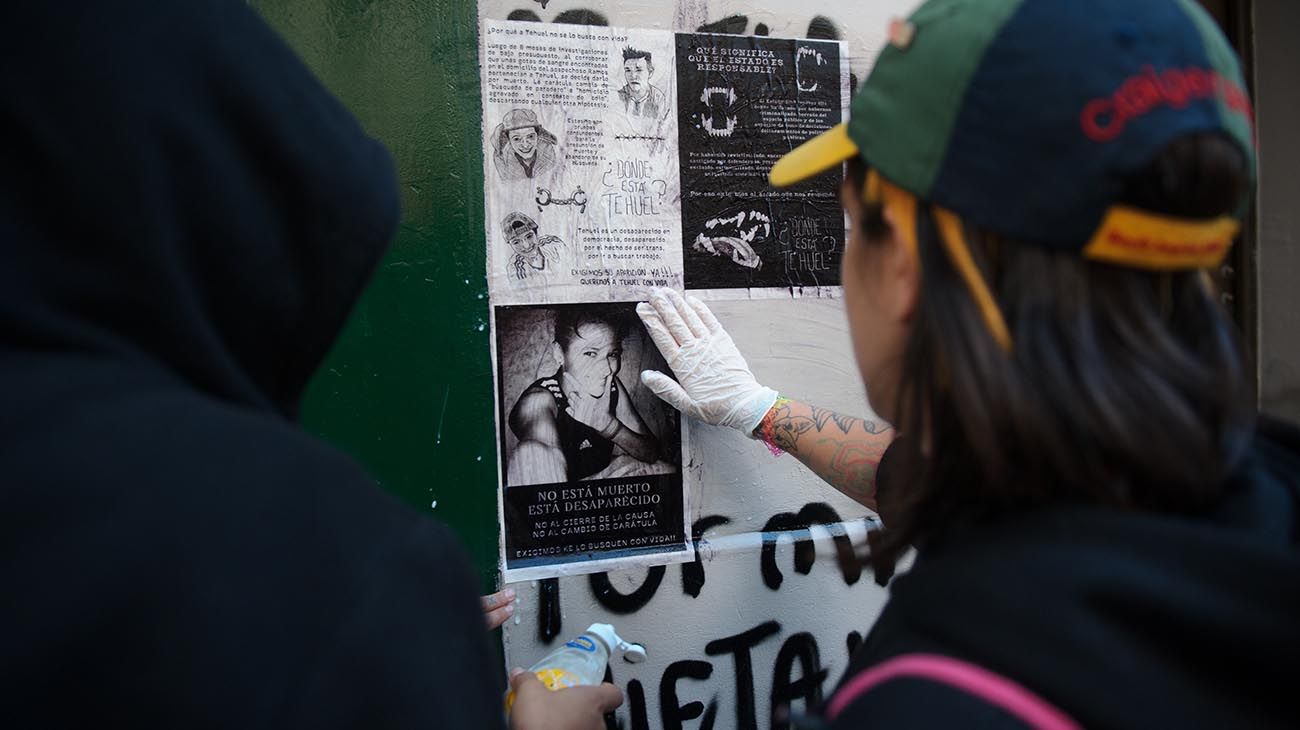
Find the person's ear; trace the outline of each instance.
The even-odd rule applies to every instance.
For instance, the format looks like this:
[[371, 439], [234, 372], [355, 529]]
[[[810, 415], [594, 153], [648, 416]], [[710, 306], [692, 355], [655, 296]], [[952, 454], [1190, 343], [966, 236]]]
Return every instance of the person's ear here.
[[552, 344], [552, 355], [556, 363], [556, 365], [562, 367], [564, 363], [563, 358], [563, 349], [557, 341]]

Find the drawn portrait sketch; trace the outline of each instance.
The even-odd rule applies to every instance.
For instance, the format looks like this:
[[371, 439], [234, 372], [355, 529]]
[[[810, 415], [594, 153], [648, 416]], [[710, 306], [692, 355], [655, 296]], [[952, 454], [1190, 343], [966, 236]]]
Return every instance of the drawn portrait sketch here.
[[532, 279], [546, 279], [556, 275], [562, 275], [568, 248], [560, 237], [553, 235], [540, 235], [536, 221], [528, 215], [513, 211], [502, 220], [502, 232], [509, 249], [508, 275], [512, 284], [519, 284]]
[[617, 92], [625, 113], [635, 126], [643, 128], [653, 128], [671, 112], [668, 95], [658, 86], [652, 83], [655, 71], [651, 53], [628, 46], [622, 50], [624, 84]]
[[557, 161], [555, 146], [558, 141], [556, 136], [542, 126], [535, 111], [527, 109], [513, 109], [505, 114], [502, 120], [495, 128], [489, 141], [493, 151], [494, 166], [503, 179], [512, 181], [536, 178], [556, 167]]

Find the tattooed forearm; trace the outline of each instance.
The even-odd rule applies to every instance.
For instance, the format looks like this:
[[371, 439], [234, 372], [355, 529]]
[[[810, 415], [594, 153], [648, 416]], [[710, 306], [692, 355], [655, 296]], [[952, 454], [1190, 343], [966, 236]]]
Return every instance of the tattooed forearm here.
[[824, 431], [828, 423], [833, 421], [843, 434], [847, 435], [855, 423], [862, 422], [861, 420], [850, 416], [842, 415], [829, 410], [813, 406], [811, 408], [811, 415], [816, 425], [819, 432]]
[[812, 420], [815, 421], [817, 432], [824, 432], [828, 423], [834, 423], [843, 435], [848, 435], [853, 428], [860, 425], [868, 434], [879, 434], [889, 429], [888, 425], [874, 421], [841, 414], [815, 406], [810, 406]]
[[875, 475], [885, 448], [888, 444], [880, 444], [869, 440], [824, 438], [819, 441], [819, 446], [830, 451], [830, 478], [826, 480], [860, 502], [865, 499], [874, 500], [875, 494]]
[[813, 420], [803, 415], [795, 415], [792, 410], [793, 402], [780, 398], [765, 418], [766, 432], [772, 444], [778, 448], [791, 454], [796, 450], [799, 437], [814, 428]]
[[769, 410], [755, 434], [773, 447], [795, 456], [824, 480], [855, 500], [874, 508], [875, 476], [880, 459], [894, 436], [892, 428], [883, 423], [844, 415], [825, 409], [782, 398]]

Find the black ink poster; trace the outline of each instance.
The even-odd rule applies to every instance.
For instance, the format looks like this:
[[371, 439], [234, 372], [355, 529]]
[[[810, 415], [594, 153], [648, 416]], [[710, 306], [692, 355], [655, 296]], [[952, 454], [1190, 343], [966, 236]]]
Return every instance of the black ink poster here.
[[484, 234], [496, 405], [501, 565], [505, 582], [683, 562], [695, 556], [689, 532], [692, 471], [683, 469], [683, 453], [689, 453], [689, 424], [639, 381], [642, 370], [670, 371], [634, 311], [653, 286], [698, 290], [703, 298], [728, 299], [759, 289], [753, 296], [835, 296], [846, 231], [834, 172], [780, 191], [768, 185], [768, 171], [780, 156], [845, 119], [849, 88], [847, 53], [843, 42], [751, 37], [484, 19], [480, 47], [483, 112]]
[[686, 289], [839, 286], [839, 264], [845, 241], [844, 217], [837, 198], [839, 178], [831, 173], [786, 189], [773, 189], [766, 174], [778, 159], [804, 141], [843, 121], [848, 88], [838, 42], [695, 34], [677, 34], [679, 152], [682, 198], [684, 280]]
[[588, 573], [613, 560], [621, 567], [647, 561], [659, 564], [690, 557], [681, 467], [682, 441], [680, 414], [654, 395], [639, 380], [642, 369], [669, 370], [635, 312], [635, 302], [497, 306], [494, 310], [501, 428], [503, 548], [506, 568], [515, 578], [563, 572], [562, 565]]

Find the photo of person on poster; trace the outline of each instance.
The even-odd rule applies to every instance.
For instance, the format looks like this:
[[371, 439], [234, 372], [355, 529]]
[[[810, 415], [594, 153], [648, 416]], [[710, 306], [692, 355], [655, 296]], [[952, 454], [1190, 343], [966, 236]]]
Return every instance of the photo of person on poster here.
[[542, 126], [536, 113], [528, 109], [513, 109], [504, 115], [503, 119], [495, 128], [489, 141], [493, 151], [494, 164], [503, 179], [512, 181], [535, 178], [555, 167], [557, 161], [555, 147], [558, 141], [557, 137]]
[[[626, 346], [634, 345], [639, 364], [628, 369], [634, 374], [661, 358], [649, 341], [630, 304], [602, 304], [507, 308], [513, 312], [498, 311], [499, 350], [512, 356], [502, 355], [503, 371], [509, 366], [518, 382], [520, 367], [544, 373], [523, 388], [511, 406], [505, 422], [513, 439], [506, 439], [506, 487], [676, 473], [679, 467], [664, 458], [666, 453], [679, 460], [679, 422], [657, 405], [634, 376], [632, 390], [621, 380]], [[653, 408], [658, 434], [642, 416], [637, 406]]]

